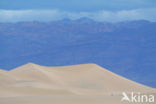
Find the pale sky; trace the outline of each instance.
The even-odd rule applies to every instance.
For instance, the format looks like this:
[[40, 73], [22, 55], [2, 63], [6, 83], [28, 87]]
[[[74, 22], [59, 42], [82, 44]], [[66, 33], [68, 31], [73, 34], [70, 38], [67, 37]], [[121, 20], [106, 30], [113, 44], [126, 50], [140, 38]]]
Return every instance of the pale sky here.
[[156, 0], [0, 0], [0, 22], [8, 22], [29, 21], [48, 21], [59, 20], [64, 18], [77, 19], [83, 17], [88, 17], [97, 21], [103, 21], [114, 22], [132, 20], [147, 20], [156, 22]]

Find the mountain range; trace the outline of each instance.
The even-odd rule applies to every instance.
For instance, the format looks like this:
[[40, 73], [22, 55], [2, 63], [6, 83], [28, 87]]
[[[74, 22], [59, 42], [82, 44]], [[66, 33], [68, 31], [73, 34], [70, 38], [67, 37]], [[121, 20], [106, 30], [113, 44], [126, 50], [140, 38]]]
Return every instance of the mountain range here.
[[51, 66], [56, 66], [69, 65], [89, 63], [95, 63], [110, 70], [111, 71], [137, 82], [153, 87], [156, 87], [156, 80], [155, 76], [156, 72], [156, 66], [155, 62], [156, 56], [156, 23], [143, 20], [131, 21], [127, 21], [115, 23], [103, 22], [99, 22], [86, 18], [82, 18], [77, 20], [64, 19], [59, 21], [45, 22], [36, 22], [38, 21], [30, 22], [4, 23], [0, 23], [0, 69], [10, 70], [18, 66], [22, 65], [26, 63], [31, 62], [42, 65]]

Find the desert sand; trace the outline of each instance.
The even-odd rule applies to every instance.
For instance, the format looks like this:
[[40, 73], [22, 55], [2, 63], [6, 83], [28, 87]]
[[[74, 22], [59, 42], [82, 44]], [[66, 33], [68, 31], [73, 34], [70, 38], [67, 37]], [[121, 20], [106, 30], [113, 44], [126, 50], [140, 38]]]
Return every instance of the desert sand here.
[[[153, 88], [148, 87], [137, 83], [115, 74], [106, 69], [103, 68], [95, 64], [86, 64], [69, 66], [57, 67], [51, 67], [41, 66], [36, 64], [30, 63], [27, 64], [22, 66], [21, 66], [10, 71], [8, 71], [0, 70], [0, 104], [130, 104], [129, 102], [125, 101], [121, 101], [122, 97], [122, 92], [126, 92], [128, 94], [131, 92], [140, 92], [146, 94], [151, 94], [156, 95], [156, 90]], [[143, 104], [148, 104], [146, 103], [140, 103]], [[151, 103], [149, 104], [153, 104], [155, 103]]]

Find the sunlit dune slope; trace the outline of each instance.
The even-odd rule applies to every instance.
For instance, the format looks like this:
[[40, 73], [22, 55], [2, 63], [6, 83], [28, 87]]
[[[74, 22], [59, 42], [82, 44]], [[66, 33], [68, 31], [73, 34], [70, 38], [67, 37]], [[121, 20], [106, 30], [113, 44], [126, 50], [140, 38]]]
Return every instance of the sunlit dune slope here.
[[[30, 63], [27, 64], [22, 66], [14, 69], [10, 71], [6, 71], [0, 70], [0, 75], [1, 73], [0, 80], [1, 80], [0, 84], [4, 86], [0, 89], [4, 89], [9, 87], [10, 93], [17, 93], [14, 95], [27, 95], [32, 94], [30, 95], [47, 94], [66, 94], [85, 95], [95, 94], [98, 95], [104, 95], [119, 94], [124, 91], [127, 92], [137, 91], [140, 92], [144, 92], [144, 93], [148, 92], [150, 93], [154, 91], [154, 89], [148, 87], [134, 82], [117, 75], [95, 64], [86, 64], [69, 66], [57, 67], [50, 67], [42, 66]], [[33, 93], [28, 93], [31, 92]]]

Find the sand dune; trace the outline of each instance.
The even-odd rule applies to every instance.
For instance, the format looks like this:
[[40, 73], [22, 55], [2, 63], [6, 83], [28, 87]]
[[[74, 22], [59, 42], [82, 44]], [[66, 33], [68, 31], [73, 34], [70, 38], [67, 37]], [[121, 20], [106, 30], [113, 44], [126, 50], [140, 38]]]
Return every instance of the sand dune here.
[[[116, 103], [120, 104], [125, 104], [128, 102], [121, 102], [121, 96], [122, 92], [130, 93], [131, 92], [139, 92], [149, 94], [155, 94], [156, 90], [152, 88], [145, 86], [129, 80], [113, 73], [95, 64], [86, 64], [69, 66], [57, 67], [49, 67], [37, 65], [32, 63], [27, 64], [9, 71], [0, 70], [0, 103], [7, 104], [41, 104], [44, 102], [42, 101], [47, 101], [46, 104], [60, 104], [64, 103], [71, 104], [102, 104], [109, 103], [111, 104]], [[27, 103], [25, 102], [28, 101]]]

